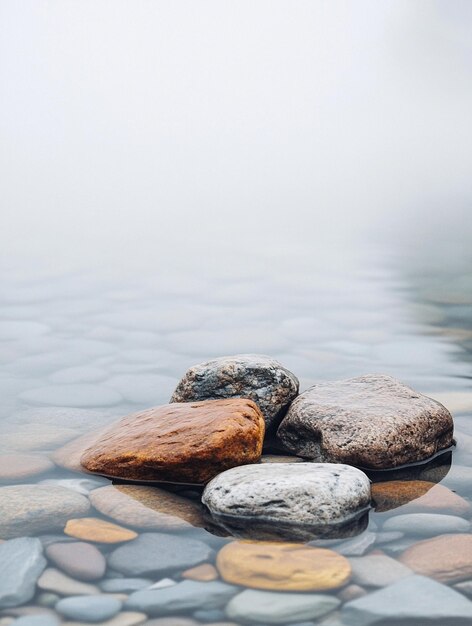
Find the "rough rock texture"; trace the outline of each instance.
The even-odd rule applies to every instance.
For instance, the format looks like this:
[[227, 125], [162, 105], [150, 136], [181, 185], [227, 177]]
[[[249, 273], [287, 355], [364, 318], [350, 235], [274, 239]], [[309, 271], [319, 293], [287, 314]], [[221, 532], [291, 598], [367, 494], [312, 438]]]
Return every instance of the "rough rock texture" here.
[[292, 524], [298, 526], [334, 526], [344, 523], [364, 512], [370, 506], [370, 482], [366, 475], [358, 469], [344, 465], [307, 463], [305, 464], [271, 463], [234, 468], [219, 475], [208, 484], [204, 491], [202, 501], [214, 516], [244, 518], [255, 521], [262, 520], [277, 524]]
[[56, 566], [74, 578], [81, 580], [88, 581], [97, 580], [102, 578], [106, 569], [106, 560], [102, 553], [94, 546], [88, 543], [80, 542], [64, 543], [57, 543], [50, 545], [46, 548], [46, 555]]
[[452, 445], [453, 439], [453, 420], [448, 410], [439, 403], [415, 391], [393, 378], [383, 375], [369, 375], [347, 380], [321, 383], [313, 386], [294, 400], [280, 426], [277, 435], [282, 444], [290, 451], [318, 461], [339, 462], [374, 469], [385, 469], [425, 460], [437, 452]]
[[342, 611], [343, 624], [351, 626], [376, 626], [380, 624], [400, 624], [425, 625], [431, 623], [451, 626], [457, 624], [469, 624], [472, 613], [472, 603], [461, 594], [446, 586], [423, 576], [410, 576], [380, 590], [345, 604]]
[[154, 530], [172, 529], [173, 530], [188, 529], [194, 526], [200, 527], [204, 526], [201, 505], [191, 500], [156, 487], [137, 485], [110, 485], [94, 490], [90, 495], [90, 501], [97, 510], [121, 523], [141, 529]]
[[196, 365], [190, 368], [179, 383], [171, 398], [171, 402], [193, 402], [202, 400], [230, 398], [249, 398], [257, 404], [263, 413], [267, 428], [277, 425], [292, 400], [297, 396], [299, 387], [298, 379], [277, 361], [265, 355], [244, 354], [219, 358]]
[[83, 515], [87, 513], [90, 507], [88, 499], [82, 495], [61, 487], [30, 485], [13, 485], [0, 488], [0, 538], [5, 539], [34, 534], [46, 531], [62, 530], [70, 516]]
[[374, 483], [372, 487], [372, 498], [375, 504], [375, 511], [380, 512], [386, 511], [407, 505], [404, 511], [413, 512], [427, 512], [442, 511], [461, 515], [469, 513], [471, 509], [470, 503], [443, 485], [421, 480], [393, 480], [393, 481]]
[[226, 582], [256, 589], [291, 591], [315, 591], [339, 588], [350, 579], [351, 568], [347, 559], [333, 551], [294, 543], [283, 543], [240, 541], [235, 541], [224, 546], [217, 555], [217, 567], [221, 576]]
[[37, 580], [45, 568], [47, 563], [43, 555], [43, 549], [40, 540], [36, 538], [24, 537], [5, 542], [0, 545], [0, 565], [1, 569], [0, 580], [0, 608], [17, 606], [30, 600], [34, 595]]
[[224, 470], [238, 465], [258, 462], [261, 456], [265, 427], [262, 414], [254, 402], [244, 399], [230, 399], [190, 403], [176, 403], [154, 408], [127, 416], [114, 425], [91, 446], [82, 456], [81, 463], [87, 470], [101, 474], [135, 480], [173, 482], [203, 484]]
[[433, 578], [444, 583], [454, 583], [472, 578], [472, 534], [447, 534], [416, 543], [407, 549], [400, 557], [400, 561], [417, 573]]

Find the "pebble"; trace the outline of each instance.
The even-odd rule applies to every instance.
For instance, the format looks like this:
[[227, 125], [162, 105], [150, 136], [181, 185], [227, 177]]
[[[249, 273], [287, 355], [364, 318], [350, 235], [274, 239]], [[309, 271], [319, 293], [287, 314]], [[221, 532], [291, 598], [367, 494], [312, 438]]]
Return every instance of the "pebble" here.
[[31, 485], [14, 485], [10, 486], [0, 487], [0, 510], [2, 514], [0, 518], [0, 537], [6, 539], [28, 535], [32, 535], [46, 531], [62, 530], [70, 516], [85, 515], [91, 506], [87, 498], [62, 487]]
[[4, 542], [0, 546], [0, 563], [1, 567], [0, 586], [0, 608], [11, 607], [23, 604], [32, 599], [35, 593], [36, 582], [45, 568], [47, 563], [43, 555], [43, 548], [41, 542], [36, 538], [23, 537]]
[[59, 617], [52, 615], [47, 614], [43, 615], [34, 615], [24, 616], [17, 619], [14, 621], [15, 626], [59, 626], [60, 621]]
[[376, 512], [383, 512], [407, 505], [409, 512], [429, 512], [444, 511], [448, 513], [462, 515], [467, 514], [471, 509], [471, 505], [463, 498], [459, 496], [445, 486], [422, 480], [394, 480], [389, 482], [373, 483], [372, 488], [372, 497], [375, 503]]
[[461, 582], [454, 585], [454, 589], [455, 589], [461, 593], [469, 597], [472, 597], [472, 580], [466, 580], [468, 581]]
[[419, 574], [433, 578], [442, 583], [454, 583], [472, 578], [472, 534], [448, 534], [418, 542], [405, 550], [399, 560]]
[[153, 574], [163, 574], [173, 571], [185, 569], [198, 565], [209, 560], [213, 553], [212, 549], [204, 543], [195, 539], [184, 537], [179, 537], [162, 533], [143, 533], [134, 541], [119, 547], [110, 554], [108, 561], [110, 567], [128, 576], [137, 576]]
[[49, 451], [77, 436], [77, 430], [73, 428], [63, 427], [47, 424], [30, 423], [23, 425], [16, 425], [14, 431], [10, 433], [3, 433], [0, 442], [0, 449], [7, 451], [24, 452]]
[[130, 593], [145, 588], [149, 588], [152, 584], [152, 580], [143, 578], [118, 578], [114, 579], [106, 579], [100, 582], [99, 586], [102, 591], [109, 593]]
[[78, 581], [68, 576], [62, 572], [54, 568], [47, 568], [37, 582], [39, 589], [45, 591], [52, 592], [62, 596], [75, 595], [93, 595], [99, 593], [98, 587]]
[[291, 402], [298, 394], [299, 382], [295, 375], [285, 368], [275, 359], [262, 355], [245, 354], [218, 358], [191, 367], [185, 374], [172, 395], [171, 402], [192, 402], [228, 398], [249, 398], [259, 406], [264, 416], [267, 428], [277, 425]]
[[107, 432], [109, 426], [104, 426], [99, 429], [88, 432], [76, 438], [59, 448], [58, 448], [51, 454], [51, 458], [57, 466], [61, 467], [70, 471], [83, 473], [84, 469], [80, 462], [83, 452], [97, 440], [101, 434]]
[[350, 584], [345, 587], [341, 590], [337, 594], [339, 598], [342, 602], [347, 602], [363, 596], [367, 594], [367, 592], [364, 588], [357, 584]]
[[242, 541], [234, 541], [223, 547], [217, 555], [217, 567], [222, 579], [229, 583], [257, 589], [291, 591], [315, 591], [339, 588], [348, 581], [351, 575], [351, 567], [347, 559], [333, 551], [301, 544]]
[[99, 518], [90, 518], [69, 519], [64, 529], [65, 534], [82, 540], [100, 543], [120, 543], [130, 541], [134, 539], [138, 536], [136, 532]]
[[71, 542], [69, 543], [58, 543], [50, 545], [46, 549], [46, 556], [60, 569], [72, 577], [84, 581], [91, 581], [101, 579], [105, 573], [106, 567], [106, 561], [102, 553], [94, 546], [88, 543], [82, 542]]
[[395, 541], [404, 537], [404, 533], [395, 531], [390, 532], [382, 531], [376, 533], [376, 544], [386, 544]]
[[349, 559], [352, 570], [352, 581], [356, 584], [369, 587], [384, 587], [392, 584], [403, 578], [413, 574], [412, 570], [408, 567], [394, 559], [386, 555], [378, 554], [371, 554], [361, 557], [353, 557]]
[[416, 535], [426, 537], [449, 533], [470, 532], [470, 522], [462, 518], [457, 516], [428, 513], [411, 513], [413, 514], [398, 515], [385, 521], [383, 529], [387, 531], [398, 531], [410, 535]]
[[455, 619], [466, 624], [472, 614], [472, 603], [462, 595], [456, 591], [431, 579], [421, 576], [410, 576], [380, 590], [345, 604], [341, 614], [344, 622], [350, 626], [373, 626], [383, 622], [406, 623], [410, 620], [416, 624], [436, 623], [449, 624]]
[[193, 613], [193, 617], [201, 622], [210, 622], [213, 624], [218, 622], [222, 620], [225, 620], [226, 616], [225, 612], [219, 609], [215, 609], [211, 610], [200, 609]]
[[368, 375], [348, 380], [318, 383], [297, 397], [292, 403], [277, 432], [277, 436], [288, 451], [321, 462], [345, 463], [373, 469], [390, 469], [404, 464], [422, 461], [430, 457], [438, 451], [452, 445], [453, 421], [450, 412], [439, 403], [415, 391], [391, 377], [383, 375]]
[[167, 617], [157, 618], [151, 619], [146, 621], [146, 626], [199, 626], [199, 623], [193, 619], [188, 618], [186, 617], [174, 616], [172, 617]]
[[185, 579], [195, 580], [205, 582], [207, 582], [218, 579], [218, 572], [212, 564], [208, 563], [205, 563], [200, 565], [186, 570], [182, 572], [181, 577]]
[[47, 607], [54, 607], [57, 602], [60, 598], [60, 596], [56, 594], [48, 592], [44, 592], [37, 595], [36, 600], [40, 606]]
[[54, 469], [54, 464], [45, 456], [29, 454], [0, 454], [0, 482], [21, 482], [31, 477], [39, 475]]
[[377, 534], [373, 532], [367, 531], [354, 538], [336, 545], [336, 552], [345, 556], [361, 556], [367, 552], [369, 548], [373, 546], [377, 539]]
[[172, 586], [178, 583], [174, 580], [170, 578], [166, 577], [154, 583], [149, 586], [149, 589], [160, 589]]
[[89, 478], [77, 479], [46, 479], [38, 482], [39, 485], [47, 485], [63, 487], [84, 495], [88, 495], [92, 491], [103, 486], [109, 480], [97, 478], [87, 479]]
[[75, 621], [92, 622], [99, 622], [110, 619], [116, 615], [122, 607], [122, 603], [118, 599], [102, 595], [94, 595], [90, 596], [74, 596], [62, 599], [56, 604], [55, 608], [58, 612], [66, 617]]
[[[120, 612], [112, 618], [105, 621], [98, 622], [100, 626], [136, 626], [146, 621], [147, 617], [144, 613], [123, 611]], [[88, 626], [89, 622], [67, 621], [62, 623], [62, 626]]]
[[89, 495], [93, 506], [103, 514], [123, 524], [142, 529], [153, 530], [161, 530], [170, 529], [174, 530], [187, 529], [193, 526], [204, 526], [201, 504], [159, 488], [137, 485], [109, 485], [98, 489]]
[[23, 392], [19, 396], [20, 399], [30, 404], [61, 406], [78, 408], [91, 407], [91, 408], [113, 406], [119, 404], [123, 400], [121, 395], [115, 390], [99, 384], [87, 384], [65, 384], [40, 387]]
[[237, 588], [219, 581], [205, 582], [186, 580], [171, 587], [155, 590], [146, 590], [138, 591], [130, 595], [125, 605], [127, 609], [141, 611], [151, 616], [158, 616], [169, 615], [183, 611], [194, 611], [198, 609], [217, 609], [224, 606], [232, 597], [237, 592]]
[[340, 604], [340, 600], [334, 596], [318, 594], [278, 593], [248, 589], [243, 591], [231, 599], [226, 608], [226, 614], [231, 619], [260, 624], [285, 624], [293, 622], [314, 619], [322, 616], [336, 609]]
[[263, 463], [296, 463], [305, 462], [305, 459], [296, 456], [290, 455], [262, 454], [260, 462]]

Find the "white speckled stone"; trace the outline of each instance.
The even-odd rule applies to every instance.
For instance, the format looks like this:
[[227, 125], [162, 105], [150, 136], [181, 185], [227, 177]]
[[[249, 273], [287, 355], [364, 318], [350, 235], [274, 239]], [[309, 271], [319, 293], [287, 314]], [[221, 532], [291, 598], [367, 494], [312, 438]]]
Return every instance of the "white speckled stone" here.
[[332, 525], [343, 523], [367, 509], [370, 503], [370, 481], [364, 473], [357, 469], [346, 465], [305, 463], [272, 463], [266, 464], [240, 466], [223, 472], [213, 479], [206, 487], [203, 494], [202, 501], [214, 515], [233, 517], [256, 518], [260, 520], [315, 526]]

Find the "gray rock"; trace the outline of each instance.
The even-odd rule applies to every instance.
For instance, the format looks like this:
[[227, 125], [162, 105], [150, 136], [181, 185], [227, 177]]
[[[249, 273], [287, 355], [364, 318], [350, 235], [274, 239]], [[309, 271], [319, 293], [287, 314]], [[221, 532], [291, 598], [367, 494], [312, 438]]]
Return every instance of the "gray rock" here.
[[464, 581], [454, 585], [454, 589], [455, 589], [464, 595], [471, 597], [472, 597], [472, 580], [467, 580], [469, 581]]
[[299, 383], [296, 377], [276, 360], [264, 355], [244, 354], [219, 358], [193, 366], [187, 371], [175, 390], [171, 398], [170, 402], [191, 402], [203, 400], [231, 398], [235, 397], [248, 398], [256, 402], [263, 414], [267, 427], [276, 426], [290, 403], [298, 395]]
[[376, 532], [376, 544], [386, 544], [403, 538], [404, 533], [395, 531], [387, 532], [388, 531], [382, 532]]
[[62, 599], [56, 604], [55, 608], [58, 612], [71, 620], [87, 622], [98, 622], [110, 619], [118, 613], [122, 606], [122, 602], [115, 598], [104, 595], [94, 595], [92, 596], [74, 596]]
[[333, 596], [320, 594], [279, 593], [247, 589], [235, 596], [228, 604], [226, 608], [226, 614], [230, 619], [239, 620], [243, 622], [269, 624], [284, 624], [313, 619], [325, 615], [339, 606], [340, 600]]
[[62, 572], [54, 568], [47, 568], [40, 577], [37, 584], [40, 589], [47, 592], [52, 592], [59, 595], [68, 596], [99, 594], [99, 590], [96, 586], [75, 580]]
[[36, 538], [23, 537], [7, 541], [0, 545], [0, 566], [1, 570], [0, 583], [0, 608], [13, 607], [26, 603], [34, 596], [37, 580], [45, 568], [47, 563], [43, 555], [43, 549], [40, 541]]
[[161, 589], [143, 590], [131, 594], [125, 605], [126, 610], [141, 611], [151, 616], [169, 615], [175, 613], [203, 609], [207, 610], [218, 609], [226, 604], [238, 592], [238, 588], [219, 581], [207, 582], [200, 582], [187, 580], [172, 586]]
[[213, 552], [211, 548], [199, 540], [162, 533], [143, 533], [138, 538], [119, 547], [110, 554], [108, 561], [110, 567], [128, 576], [145, 576], [151, 574], [163, 574], [171, 571], [187, 569], [208, 560], [212, 556]]
[[241, 466], [222, 472], [205, 487], [202, 500], [214, 516], [223, 516], [227, 519], [232, 518], [263, 521], [279, 525], [291, 524], [295, 526], [328, 527], [342, 524], [366, 511], [370, 504], [370, 481], [364, 473], [352, 467], [336, 464], [295, 463], [267, 464]]
[[341, 543], [336, 546], [336, 551], [345, 556], [362, 556], [376, 541], [377, 537], [375, 533], [368, 531], [352, 539]]
[[428, 513], [413, 513], [394, 516], [385, 521], [383, 528], [386, 531], [396, 531], [404, 533], [408, 535], [416, 535], [424, 537], [431, 537], [442, 534], [453, 533], [469, 532], [471, 525], [468, 521], [458, 516]]
[[389, 585], [413, 574], [412, 570], [389, 556], [378, 554], [361, 557], [352, 557], [349, 559], [352, 569], [352, 582], [361, 586], [376, 587], [383, 587]]
[[152, 580], [143, 578], [118, 578], [116, 579], [107, 579], [102, 581], [99, 585], [101, 590], [108, 593], [129, 593], [150, 587], [153, 582]]
[[219, 609], [215, 609], [209, 610], [201, 609], [193, 612], [193, 617], [201, 622], [210, 622], [214, 623], [217, 622], [226, 622], [226, 616], [225, 612]]
[[105, 558], [98, 548], [90, 543], [82, 542], [70, 542], [65, 543], [57, 543], [49, 545], [45, 550], [47, 558], [63, 571], [74, 578], [85, 581], [94, 581], [102, 578], [106, 569], [106, 562]]
[[62, 530], [69, 518], [84, 516], [89, 510], [90, 504], [87, 498], [82, 495], [62, 487], [52, 486], [26, 485], [14, 485], [10, 486], [0, 487], [0, 537], [7, 539], [27, 535], [31, 535], [46, 531]]
[[448, 410], [439, 403], [413, 390], [391, 377], [382, 375], [369, 375], [342, 381], [327, 382], [314, 385], [293, 401], [277, 432], [277, 436], [287, 450], [316, 461], [344, 463], [374, 469], [393, 468], [403, 464], [419, 462], [452, 445], [453, 420]]
[[38, 614], [36, 615], [26, 615], [21, 617], [17, 619], [13, 622], [14, 626], [58, 626], [60, 622], [59, 618], [53, 615], [45, 614]]
[[454, 619], [464, 624], [470, 623], [470, 618], [472, 614], [472, 602], [456, 591], [429, 578], [415, 575], [404, 579], [392, 585], [345, 604], [342, 611], [343, 620], [351, 626], [369, 626], [377, 624], [383, 620], [395, 620], [395, 623], [400, 623], [404, 620], [414, 620], [415, 624], [426, 624], [431, 622], [437, 624], [452, 624]]

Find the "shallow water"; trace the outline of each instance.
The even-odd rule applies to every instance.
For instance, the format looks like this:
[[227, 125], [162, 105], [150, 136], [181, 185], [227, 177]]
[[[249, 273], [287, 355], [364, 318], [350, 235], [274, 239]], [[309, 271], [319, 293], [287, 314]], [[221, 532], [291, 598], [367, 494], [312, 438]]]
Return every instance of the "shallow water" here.
[[[190, 365], [217, 355], [248, 352], [271, 354], [299, 376], [302, 390], [318, 380], [338, 379], [372, 372], [385, 372], [444, 402], [455, 416], [457, 448], [424, 465], [392, 472], [371, 473], [372, 480], [379, 482], [395, 479], [440, 482], [470, 503], [472, 496], [472, 476], [464, 468], [472, 463], [472, 394], [470, 389], [472, 342], [471, 305], [472, 268], [467, 267], [452, 276], [422, 270], [405, 272], [399, 257], [357, 252], [335, 266], [328, 255], [304, 266], [289, 262], [278, 264], [279, 271], [238, 264], [220, 271], [216, 263], [202, 272], [201, 268], [140, 274], [139, 279], [86, 273], [28, 271], [5, 274], [0, 326], [2, 370], [1, 379], [1, 449], [7, 453], [33, 452], [45, 456], [76, 436], [132, 411], [167, 402], [180, 376]], [[408, 523], [398, 530], [398, 515], [416, 511], [409, 502], [382, 512], [374, 509], [346, 536], [321, 540], [284, 533], [287, 539], [308, 541], [354, 558], [372, 553], [398, 557], [409, 545], [445, 532], [439, 526]], [[221, 547], [231, 540], [230, 533], [209, 523], [204, 528], [165, 529], [181, 541], [191, 536], [214, 548], [210, 562]], [[225, 617], [225, 601], [211, 613], [194, 613], [195, 620], [205, 622], [267, 623], [248, 617], [242, 621]], [[318, 619], [297, 621], [320, 624], [342, 625], [340, 611], [347, 598], [340, 589], [326, 593], [342, 598], [339, 608]], [[48, 479], [78, 478], [76, 474], [57, 467], [41, 475], [9, 484], [33, 483]], [[441, 507], [433, 512], [463, 519], [460, 532], [469, 532], [470, 513]], [[167, 572], [145, 578], [181, 580], [182, 569], [169, 565]], [[176, 488], [185, 497], [198, 504], [199, 490]], [[48, 601], [40, 589], [27, 606], [38, 606]], [[236, 530], [238, 536], [254, 536], [255, 527]], [[96, 543], [106, 557], [117, 546]], [[173, 610], [172, 615], [192, 617], [194, 610]], [[369, 593], [376, 591], [372, 581], [360, 585]], [[91, 509], [89, 516], [117, 521]], [[105, 578], [120, 576], [109, 567]], [[43, 536], [49, 533], [43, 528], [33, 535]], [[283, 617], [278, 623], [297, 622]], [[10, 609], [4, 609], [4, 615], [16, 614]]]

